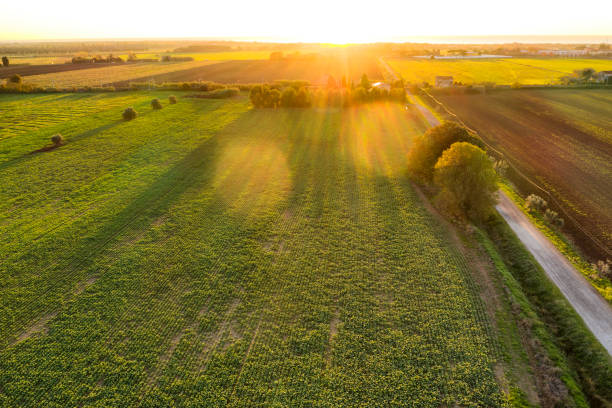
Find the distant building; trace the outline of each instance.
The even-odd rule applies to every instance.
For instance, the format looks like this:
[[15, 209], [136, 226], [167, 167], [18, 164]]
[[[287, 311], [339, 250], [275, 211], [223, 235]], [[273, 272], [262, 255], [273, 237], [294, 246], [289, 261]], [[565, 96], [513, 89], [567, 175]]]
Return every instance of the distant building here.
[[438, 87], [449, 87], [453, 85], [453, 77], [451, 76], [436, 76], [435, 79], [435, 86]]
[[382, 82], [377, 82], [372, 84], [373, 87], [381, 89], [386, 89], [384, 90], [390, 91], [391, 87], [390, 84]]
[[597, 73], [596, 76], [599, 82], [610, 84], [612, 84], [612, 71], [601, 71]]
[[585, 49], [581, 50], [565, 50], [551, 49], [547, 49], [545, 50], [539, 50], [538, 53], [540, 55], [557, 56], [572, 57], [583, 56], [588, 55], [589, 51]]

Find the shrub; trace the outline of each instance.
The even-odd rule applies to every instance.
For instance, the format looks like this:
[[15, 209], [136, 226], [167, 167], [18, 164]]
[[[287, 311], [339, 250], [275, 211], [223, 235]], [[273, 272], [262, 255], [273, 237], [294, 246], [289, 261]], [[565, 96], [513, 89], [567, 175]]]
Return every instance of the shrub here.
[[281, 93], [277, 89], [273, 89], [266, 85], [257, 85], [252, 88], [249, 96], [252, 104], [257, 108], [274, 108], [278, 106], [281, 97]]
[[475, 139], [465, 128], [454, 122], [444, 122], [442, 124], [429, 129], [422, 135], [416, 138], [408, 154], [408, 170], [411, 176], [422, 182], [428, 182], [432, 180], [435, 165], [443, 152], [456, 142], [471, 142]]
[[509, 168], [509, 166], [505, 159], [501, 159], [494, 162], [494, 168], [497, 174], [502, 177], [506, 176]]
[[127, 121], [135, 119], [137, 116], [137, 112], [131, 107], [127, 107], [122, 114], [123, 119]]
[[21, 84], [22, 82], [22, 77], [18, 74], [14, 74], [9, 77], [9, 82], [15, 84]]
[[63, 142], [63, 138], [61, 134], [57, 134], [51, 137], [51, 139], [52, 143], [56, 146], [58, 146], [62, 144]]
[[10, 66], [9, 65], [9, 61], [8, 57], [4, 56], [2, 58], [2, 65], [6, 67]]
[[441, 189], [441, 195], [452, 210], [458, 210], [463, 215], [476, 220], [483, 220], [491, 213], [491, 209], [496, 200], [495, 194], [497, 190], [497, 177], [491, 162], [485, 152], [477, 146], [467, 142], [459, 142], [451, 145], [449, 149], [445, 150], [435, 165], [435, 182]]
[[561, 228], [564, 226], [564, 220], [560, 217], [559, 216], [557, 212], [547, 208], [544, 214], [544, 219], [550, 224], [556, 227]]
[[536, 211], [542, 213], [544, 212], [547, 206], [547, 202], [541, 197], [535, 194], [530, 194], [527, 198], [525, 202], [525, 204], [526, 208], [530, 211]]
[[158, 98], [151, 100], [151, 105], [153, 109], [162, 109], [163, 106], [161, 104]]
[[596, 263], [593, 263], [592, 266], [595, 270], [599, 276], [599, 277], [612, 279], [612, 261], [608, 259], [606, 261], [600, 260]]
[[176, 96], [172, 95], [170, 95], [169, 98], [169, 103], [171, 104], [175, 104], [177, 103], [177, 99]]

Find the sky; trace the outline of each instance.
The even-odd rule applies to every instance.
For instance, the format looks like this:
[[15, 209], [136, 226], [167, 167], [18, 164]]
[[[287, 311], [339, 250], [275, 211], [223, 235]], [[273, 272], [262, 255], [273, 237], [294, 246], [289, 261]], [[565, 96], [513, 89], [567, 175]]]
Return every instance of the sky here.
[[612, 36], [612, 0], [590, 0], [586, 3], [544, 0], [457, 0], [417, 1], [379, 0], [375, 1], [311, 0], [298, 2], [289, 0], [227, 0], [217, 1], [172, 0], [160, 1], [110, 0], [98, 1], [76, 0], [21, 0], [3, 2], [0, 13], [0, 41], [71, 39], [136, 38], [220, 38], [312, 42], [345, 43], [388, 41], [408, 41], [412, 39], [438, 36], [539, 35], [557, 35]]

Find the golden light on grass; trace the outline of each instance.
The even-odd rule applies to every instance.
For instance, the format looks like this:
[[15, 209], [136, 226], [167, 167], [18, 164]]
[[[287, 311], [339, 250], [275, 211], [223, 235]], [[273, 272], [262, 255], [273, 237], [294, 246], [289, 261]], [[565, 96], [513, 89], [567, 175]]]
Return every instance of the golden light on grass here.
[[407, 114], [395, 104], [378, 104], [365, 108], [351, 109], [346, 112], [346, 119], [343, 123], [342, 132], [340, 139], [347, 147], [347, 152], [356, 167], [365, 169], [370, 172], [389, 177], [399, 176], [405, 169], [405, 159], [410, 143], [411, 138], [403, 126], [406, 119], [401, 116]]
[[285, 155], [271, 140], [238, 140], [225, 145], [218, 161], [213, 185], [219, 198], [223, 200], [230, 211], [239, 215], [259, 216], [264, 212], [273, 208], [287, 198], [291, 185], [291, 177]]

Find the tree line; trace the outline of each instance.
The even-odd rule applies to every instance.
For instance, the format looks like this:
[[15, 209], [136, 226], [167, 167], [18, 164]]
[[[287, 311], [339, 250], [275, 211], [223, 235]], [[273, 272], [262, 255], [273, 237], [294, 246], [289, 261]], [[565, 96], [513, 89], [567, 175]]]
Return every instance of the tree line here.
[[329, 106], [344, 107], [377, 101], [394, 101], [402, 103], [406, 102], [406, 96], [403, 82], [397, 81], [389, 85], [389, 89], [373, 86], [365, 73], [357, 86], [352, 81], [349, 85], [344, 77], [339, 82], [330, 76], [326, 88], [313, 88], [309, 87], [301, 81], [283, 81], [270, 84], [255, 85], [250, 89], [250, 100], [255, 108], [303, 108], [313, 106]]

